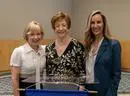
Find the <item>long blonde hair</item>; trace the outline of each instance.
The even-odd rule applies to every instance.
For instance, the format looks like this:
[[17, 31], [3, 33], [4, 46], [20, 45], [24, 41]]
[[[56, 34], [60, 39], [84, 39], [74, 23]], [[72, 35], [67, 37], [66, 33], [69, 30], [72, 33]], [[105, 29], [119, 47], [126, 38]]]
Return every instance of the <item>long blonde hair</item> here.
[[95, 41], [95, 37], [93, 33], [92, 34], [91, 25], [91, 20], [93, 16], [97, 14], [101, 15], [103, 22], [104, 27], [103, 28], [103, 34], [104, 38], [111, 39], [111, 37], [112, 37], [110, 32], [109, 29], [106, 17], [105, 16], [100, 10], [95, 10], [97, 11], [94, 11], [90, 14], [88, 18], [87, 23], [85, 34], [85, 42], [86, 48], [89, 53], [91, 46], [91, 44]]

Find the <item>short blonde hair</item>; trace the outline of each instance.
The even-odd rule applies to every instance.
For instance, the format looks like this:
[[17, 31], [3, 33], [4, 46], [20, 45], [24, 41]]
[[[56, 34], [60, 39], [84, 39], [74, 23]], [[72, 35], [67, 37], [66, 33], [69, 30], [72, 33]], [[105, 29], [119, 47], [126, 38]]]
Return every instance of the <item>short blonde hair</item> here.
[[71, 25], [71, 18], [70, 17], [67, 13], [59, 12], [57, 14], [52, 17], [51, 22], [52, 28], [55, 29], [55, 25], [56, 21], [61, 20], [59, 19], [64, 19], [66, 21], [68, 29], [70, 29]]
[[24, 32], [24, 39], [27, 40], [28, 40], [28, 33], [33, 31], [34, 30], [40, 30], [41, 34], [41, 38], [43, 38], [44, 32], [42, 25], [36, 21], [32, 21], [25, 27]]

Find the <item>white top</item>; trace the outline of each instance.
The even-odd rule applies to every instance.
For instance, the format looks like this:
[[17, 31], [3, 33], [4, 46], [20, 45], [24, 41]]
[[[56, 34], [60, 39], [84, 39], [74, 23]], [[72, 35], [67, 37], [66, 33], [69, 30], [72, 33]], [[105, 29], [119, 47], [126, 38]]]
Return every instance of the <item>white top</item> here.
[[102, 38], [98, 45], [97, 49], [96, 49], [95, 53], [91, 52], [93, 51], [93, 46], [91, 49], [89, 53], [87, 58], [86, 59], [86, 76], [87, 74], [86, 78], [86, 82], [89, 83], [94, 83], [94, 79], [95, 81], [94, 76], [94, 68], [97, 55], [99, 48], [100, 47], [102, 42], [104, 38]]
[[43, 69], [45, 69], [46, 58], [45, 55], [45, 47], [47, 46], [43, 45], [40, 45], [38, 52], [34, 51], [34, 49], [32, 49], [28, 43], [25, 44], [19, 47], [15, 48], [11, 56], [10, 63], [11, 67], [12, 66], [20, 67], [21, 71], [20, 70], [20, 75], [21, 77], [25, 77], [25, 78], [31, 75], [34, 75], [36, 71], [37, 64], [41, 65], [39, 66], [41, 71], [43, 71]]

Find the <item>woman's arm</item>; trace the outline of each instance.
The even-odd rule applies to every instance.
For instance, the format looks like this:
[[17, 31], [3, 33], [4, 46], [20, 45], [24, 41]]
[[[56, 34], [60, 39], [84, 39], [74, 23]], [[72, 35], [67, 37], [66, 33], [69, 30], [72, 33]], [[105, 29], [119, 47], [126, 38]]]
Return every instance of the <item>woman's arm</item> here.
[[117, 96], [117, 92], [119, 84], [121, 77], [121, 48], [120, 44], [117, 40], [113, 40], [112, 43], [112, 72], [111, 83], [112, 81], [111, 86], [108, 91], [106, 96]]
[[18, 67], [11, 66], [12, 80], [12, 84], [14, 95], [15, 96], [20, 96], [19, 92], [18, 88], [19, 90], [19, 78], [20, 68]]
[[112, 79], [113, 87], [114, 85], [117, 90], [118, 88], [119, 82], [121, 78], [121, 47], [119, 42], [117, 40], [113, 45], [113, 47], [112, 52], [113, 52], [112, 56], [113, 62], [112, 60], [113, 66]]

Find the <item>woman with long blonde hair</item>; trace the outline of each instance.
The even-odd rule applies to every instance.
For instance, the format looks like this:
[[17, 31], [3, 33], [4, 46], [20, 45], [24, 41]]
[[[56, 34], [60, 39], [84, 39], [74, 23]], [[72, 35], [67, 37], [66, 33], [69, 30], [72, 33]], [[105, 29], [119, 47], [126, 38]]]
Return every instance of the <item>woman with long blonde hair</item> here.
[[87, 52], [86, 68], [87, 72], [86, 72], [88, 79], [87, 77], [87, 82], [90, 83], [94, 83], [96, 82], [97, 84], [93, 86], [87, 86], [87, 90], [88, 89], [99, 91], [98, 92], [97, 96], [117, 96], [117, 91], [120, 79], [121, 73], [121, 47], [119, 41], [112, 38], [110, 31], [108, 27], [106, 16], [99, 10], [95, 10], [97, 11], [94, 11], [89, 15], [86, 29], [85, 36], [86, 54]]

